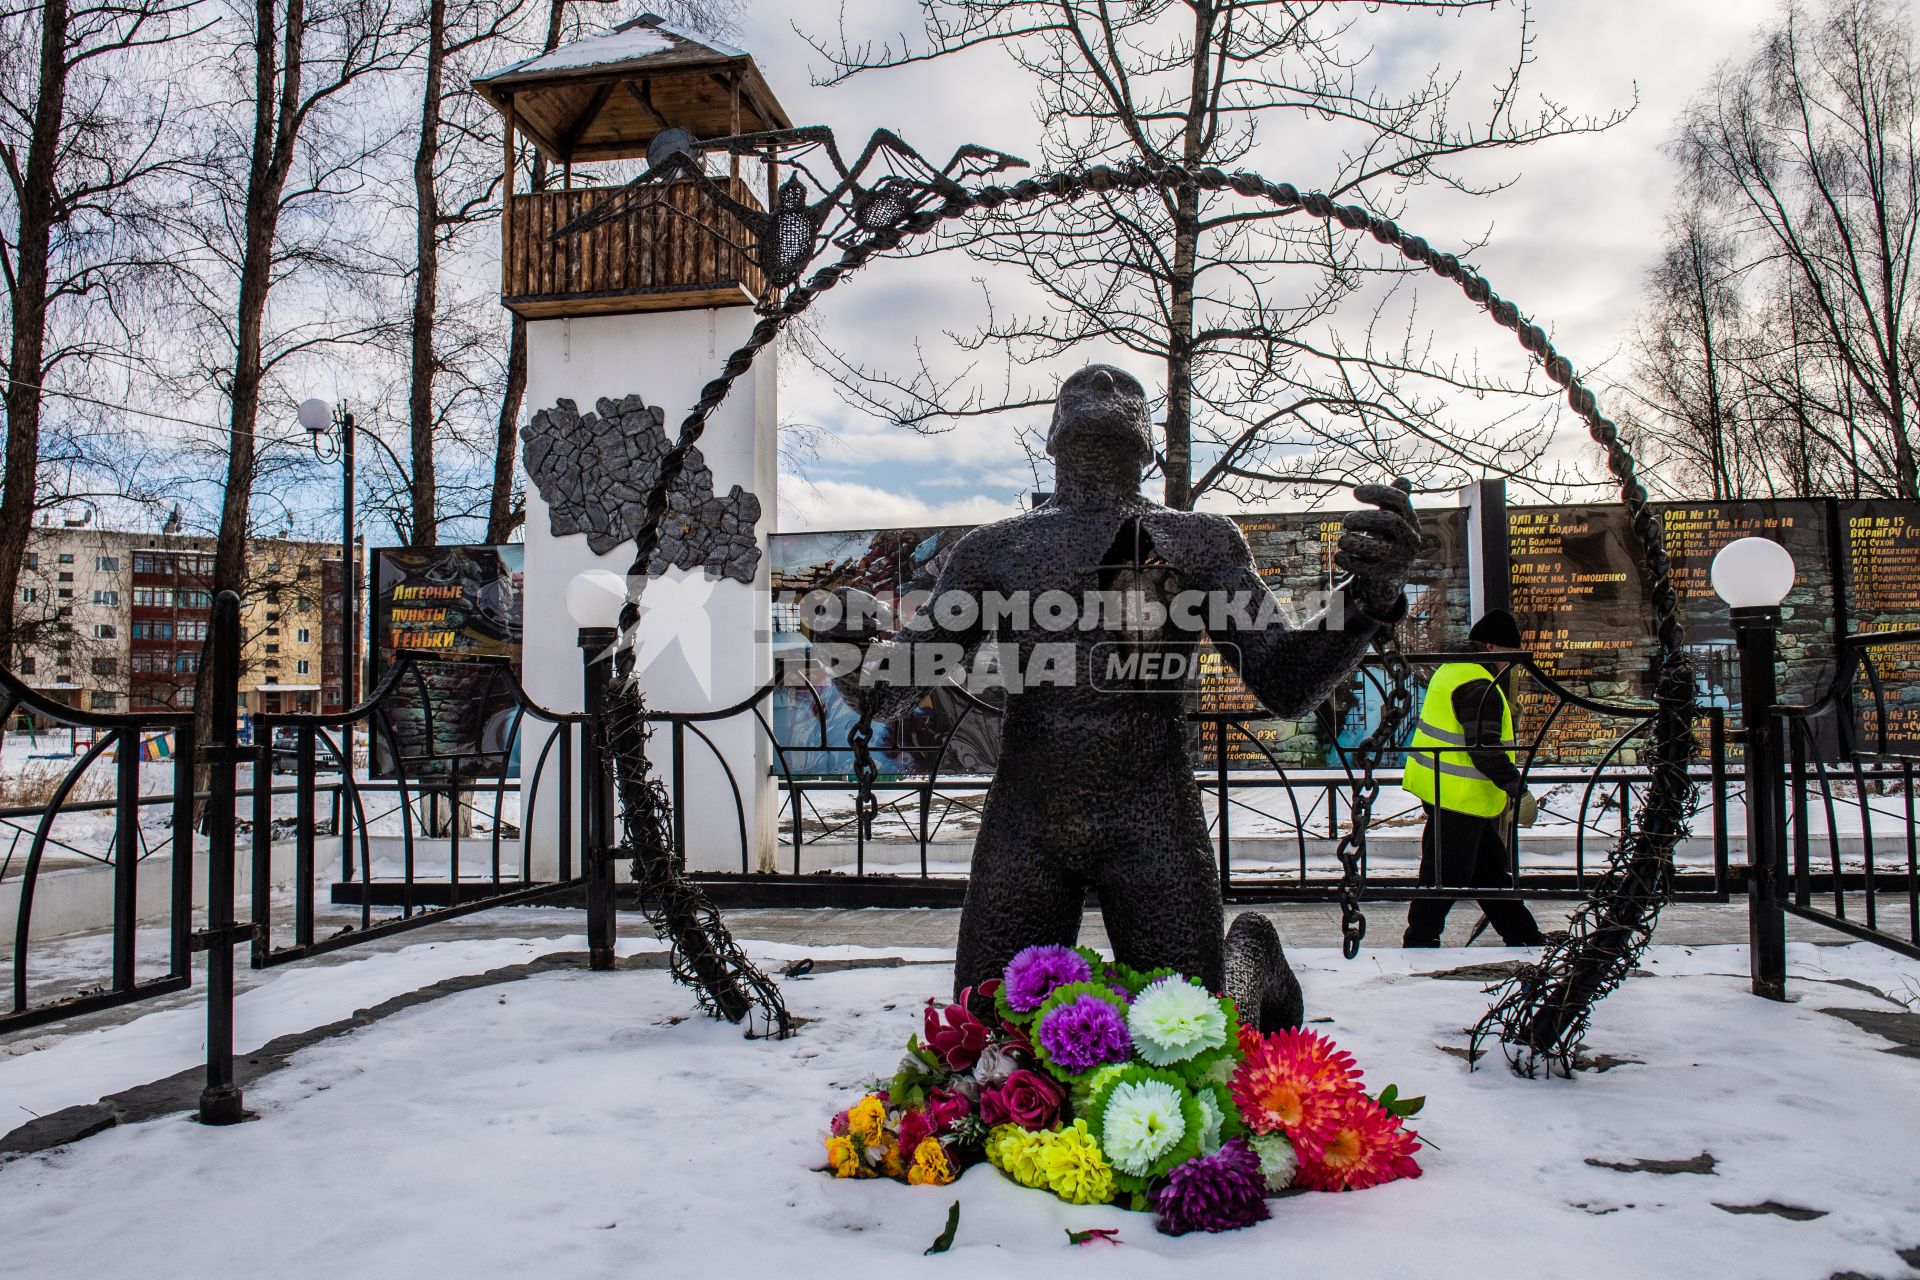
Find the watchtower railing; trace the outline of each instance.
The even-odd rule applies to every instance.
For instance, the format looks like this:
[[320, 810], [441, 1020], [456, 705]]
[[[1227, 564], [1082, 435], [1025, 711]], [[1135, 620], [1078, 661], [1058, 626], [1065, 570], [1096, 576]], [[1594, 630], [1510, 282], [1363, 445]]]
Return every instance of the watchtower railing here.
[[[503, 304], [527, 318], [710, 306], [749, 305], [763, 297], [767, 282], [757, 262], [757, 239], [741, 220], [691, 181], [678, 181], [634, 192], [621, 188], [564, 188], [511, 197], [503, 270]], [[558, 230], [607, 201], [628, 201], [627, 212], [578, 233], [556, 236]], [[759, 203], [744, 180], [716, 179], [735, 201], [758, 209]]]

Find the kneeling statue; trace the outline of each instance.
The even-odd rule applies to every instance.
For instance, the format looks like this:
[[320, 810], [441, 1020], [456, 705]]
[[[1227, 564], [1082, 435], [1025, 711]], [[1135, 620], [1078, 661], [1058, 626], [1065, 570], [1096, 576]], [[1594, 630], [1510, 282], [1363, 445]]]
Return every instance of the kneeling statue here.
[[995, 667], [977, 659], [990, 642], [997, 664], [988, 681], [1008, 688], [1001, 749], [979, 828], [960, 928], [955, 992], [998, 976], [1015, 953], [1032, 944], [1074, 944], [1088, 888], [1097, 895], [1116, 959], [1142, 970], [1168, 966], [1234, 998], [1249, 1020], [1269, 1031], [1301, 1022], [1301, 994], [1269, 918], [1247, 912], [1223, 938], [1223, 901], [1191, 755], [1187, 712], [1195, 694], [1198, 645], [1209, 640], [1273, 716], [1294, 720], [1311, 713], [1358, 664], [1372, 637], [1406, 612], [1403, 585], [1421, 543], [1416, 515], [1402, 490], [1362, 485], [1355, 495], [1370, 507], [1347, 515], [1334, 559], [1343, 576], [1323, 613], [1300, 620], [1267, 591], [1237, 525], [1223, 516], [1168, 509], [1139, 493], [1154, 453], [1145, 391], [1120, 369], [1095, 364], [1070, 376], [1058, 393], [1046, 446], [1056, 468], [1053, 496], [1028, 513], [973, 529], [951, 549], [927, 604], [889, 640], [878, 603], [854, 591], [840, 593], [837, 613], [814, 631], [838, 685], [860, 711], [882, 721], [906, 712], [935, 684]]

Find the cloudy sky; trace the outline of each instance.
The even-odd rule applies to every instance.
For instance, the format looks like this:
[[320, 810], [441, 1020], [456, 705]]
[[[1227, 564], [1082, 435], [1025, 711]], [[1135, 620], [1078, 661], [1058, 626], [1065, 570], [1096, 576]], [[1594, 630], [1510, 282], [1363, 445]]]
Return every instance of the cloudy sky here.
[[[1571, 137], [1475, 163], [1477, 180], [1514, 180], [1504, 191], [1476, 200], [1430, 189], [1412, 192], [1401, 222], [1440, 246], [1489, 238], [1474, 260], [1491, 283], [1551, 331], [1557, 344], [1585, 369], [1619, 373], [1646, 271], [1657, 254], [1674, 175], [1663, 149], [1677, 115], [1722, 60], [1746, 52], [1756, 28], [1777, 11], [1770, 0], [1544, 0], [1536, 6], [1537, 61], [1528, 72], [1528, 89], [1584, 114], [1634, 107], [1626, 121], [1606, 133]], [[939, 436], [916, 436], [854, 413], [804, 364], [790, 359], [782, 370], [783, 419], [817, 425], [830, 433], [817, 455], [783, 476], [783, 529], [980, 520], [1017, 511], [1036, 480], [1019, 442], [1019, 427], [1039, 425], [1040, 413], [966, 422]], [[971, 140], [1030, 157], [1038, 152], [1033, 86], [1003, 53], [987, 49], [930, 65], [866, 75], [834, 88], [812, 83], [827, 67], [793, 27], [837, 43], [836, 5], [746, 0], [735, 40], [754, 54], [796, 123], [826, 123], [847, 143], [885, 125], [933, 157]], [[832, 294], [818, 310], [824, 336], [881, 368], [905, 368], [917, 342], [943, 370], [962, 366], [943, 332], [967, 327], [979, 314], [979, 267], [955, 254], [937, 260], [883, 265]], [[1513, 57], [1517, 17], [1511, 8], [1452, 17], [1371, 15], [1354, 4], [1376, 79], [1404, 86], [1436, 67], [1459, 73], [1459, 112], [1481, 110]], [[1318, 130], [1270, 125], [1248, 166], [1305, 188], [1320, 185], [1333, 160]], [[1443, 344], [1495, 363], [1509, 359], [1505, 336], [1466, 303], [1436, 296], [1421, 312]], [[857, 0], [844, 8], [853, 37], [918, 36], [917, 6], [909, 0]], [[1564, 465], [1593, 470], [1578, 440], [1566, 439], [1554, 451]], [[990, 280], [997, 299], [1018, 299], [1017, 280]], [[1152, 388], [1160, 381], [1152, 364], [1127, 360]], [[1002, 375], [1000, 363], [988, 355], [980, 371], [989, 381]]]

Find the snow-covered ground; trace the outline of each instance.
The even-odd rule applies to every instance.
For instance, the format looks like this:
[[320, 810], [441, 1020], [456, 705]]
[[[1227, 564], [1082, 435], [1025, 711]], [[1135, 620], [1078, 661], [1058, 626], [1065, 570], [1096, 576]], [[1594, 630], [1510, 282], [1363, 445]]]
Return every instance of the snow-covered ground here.
[[[1486, 1002], [1481, 982], [1428, 976], [1505, 952], [1298, 951], [1313, 1017], [1366, 1067], [1369, 1084], [1426, 1094], [1424, 1177], [1364, 1192], [1284, 1198], [1266, 1225], [1217, 1237], [1161, 1238], [1148, 1217], [1066, 1205], [978, 1167], [949, 1189], [834, 1181], [819, 1173], [823, 1124], [867, 1076], [890, 1069], [925, 997], [948, 988], [947, 954], [906, 950], [904, 966], [836, 971], [784, 984], [804, 1027], [789, 1042], [754, 1042], [700, 1017], [660, 970], [558, 971], [445, 997], [311, 1047], [248, 1091], [258, 1122], [216, 1131], [176, 1116], [107, 1131], [67, 1148], [0, 1166], [0, 1270], [28, 1277], [199, 1277], [212, 1269], [279, 1276], [480, 1277], [1091, 1275], [1800, 1277], [1912, 1275], [1899, 1253], [1920, 1246], [1913, 1108], [1920, 1062], [1824, 1010], [1912, 1011], [1920, 1001], [1920, 966], [1870, 946], [1793, 946], [1792, 1004], [1771, 1004], [1748, 995], [1741, 947], [1661, 947], [1601, 1009], [1589, 1045], [1618, 1064], [1569, 1082], [1515, 1079], [1496, 1063], [1469, 1074], [1456, 1052]], [[243, 1048], [452, 974], [511, 964], [569, 945], [564, 939], [453, 938], [325, 967], [295, 966], [247, 993], [237, 1012]], [[0, 1060], [0, 1109], [44, 1111], [192, 1065], [197, 1048], [197, 1002]], [[872, 957], [902, 950], [752, 944], [760, 959]], [[922, 1258], [956, 1199], [962, 1212], [952, 1252]], [[1065, 1230], [1116, 1227], [1120, 1243], [1070, 1247]], [[1641, 1161], [1689, 1161], [1702, 1172], [1623, 1171]]]

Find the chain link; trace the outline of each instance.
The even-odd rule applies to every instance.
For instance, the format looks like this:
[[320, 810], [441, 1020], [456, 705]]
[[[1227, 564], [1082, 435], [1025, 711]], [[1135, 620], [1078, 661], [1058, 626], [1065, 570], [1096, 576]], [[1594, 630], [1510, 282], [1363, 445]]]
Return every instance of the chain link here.
[[871, 715], [863, 714], [849, 733], [848, 740], [853, 752], [857, 787], [856, 816], [862, 840], [871, 840], [879, 805], [874, 789], [878, 776], [878, 767], [870, 748], [873, 732]]
[[1376, 635], [1373, 646], [1382, 663], [1385, 694], [1379, 722], [1354, 755], [1359, 775], [1352, 794], [1350, 827], [1335, 847], [1342, 871], [1340, 891], [1342, 955], [1349, 960], [1357, 956], [1366, 932], [1366, 920], [1359, 903], [1364, 887], [1363, 862], [1373, 806], [1381, 789], [1377, 774], [1386, 754], [1396, 746], [1412, 708], [1413, 671], [1400, 649], [1396, 631], [1387, 628]]

